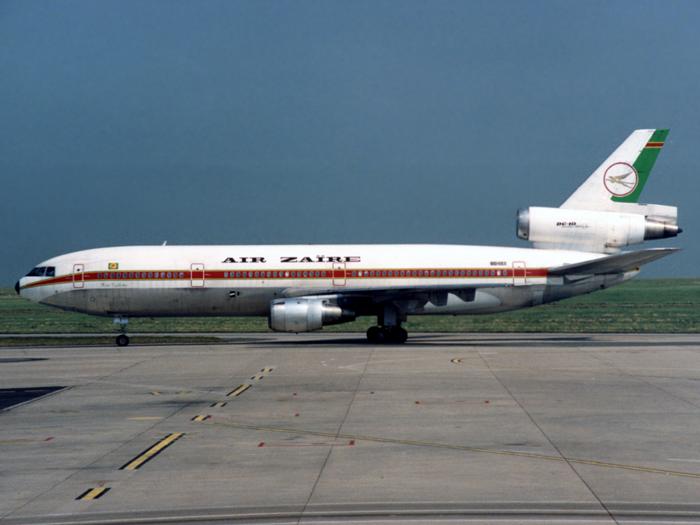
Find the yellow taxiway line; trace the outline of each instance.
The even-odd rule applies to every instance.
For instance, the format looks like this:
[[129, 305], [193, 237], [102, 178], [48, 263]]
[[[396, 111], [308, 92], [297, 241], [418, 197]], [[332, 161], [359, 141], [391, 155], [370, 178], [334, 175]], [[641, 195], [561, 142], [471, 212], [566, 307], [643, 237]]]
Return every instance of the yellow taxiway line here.
[[97, 487], [89, 489], [76, 498], [76, 500], [94, 500], [99, 498], [103, 495], [110, 490], [110, 487]]
[[175, 432], [168, 435], [121, 467], [120, 470], [135, 470], [141, 467], [145, 463], [154, 457], [185, 434], [181, 432]]
[[227, 394], [227, 397], [237, 397], [251, 387], [253, 385], [247, 384], [241, 384], [233, 390]]

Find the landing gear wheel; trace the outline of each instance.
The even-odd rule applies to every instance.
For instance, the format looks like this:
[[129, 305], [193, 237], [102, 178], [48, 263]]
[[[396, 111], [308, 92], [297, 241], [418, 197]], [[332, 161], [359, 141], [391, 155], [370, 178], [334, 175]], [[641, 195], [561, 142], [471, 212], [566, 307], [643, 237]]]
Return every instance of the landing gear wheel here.
[[380, 338], [383, 338], [381, 329], [377, 326], [371, 326], [367, 331], [367, 340], [370, 342], [375, 343], [380, 342]]
[[402, 344], [406, 342], [408, 335], [406, 330], [400, 327], [392, 327], [390, 334], [390, 341], [398, 344]]
[[393, 326], [391, 327], [385, 327], [386, 337], [386, 342], [391, 343], [398, 344], [402, 344], [406, 342], [408, 333], [402, 328], [398, 326]]
[[367, 338], [370, 343], [383, 344], [383, 343], [392, 344], [402, 344], [406, 342], [408, 334], [404, 329], [398, 326], [386, 326], [382, 327], [376, 326], [372, 326], [367, 331]]
[[129, 342], [129, 338], [128, 336], [124, 334], [120, 334], [120, 335], [116, 337], [116, 342], [117, 346], [123, 347], [128, 346]]

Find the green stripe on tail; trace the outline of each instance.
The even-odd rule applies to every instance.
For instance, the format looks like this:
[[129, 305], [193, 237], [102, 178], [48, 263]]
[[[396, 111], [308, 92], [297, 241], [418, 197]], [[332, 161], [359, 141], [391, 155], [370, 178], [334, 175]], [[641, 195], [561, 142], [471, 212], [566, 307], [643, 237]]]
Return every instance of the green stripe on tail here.
[[658, 129], [652, 135], [647, 144], [642, 150], [633, 165], [638, 174], [638, 183], [634, 191], [628, 195], [622, 197], [612, 196], [611, 199], [615, 202], [620, 202], [637, 203], [652, 169], [669, 132], [669, 129]]

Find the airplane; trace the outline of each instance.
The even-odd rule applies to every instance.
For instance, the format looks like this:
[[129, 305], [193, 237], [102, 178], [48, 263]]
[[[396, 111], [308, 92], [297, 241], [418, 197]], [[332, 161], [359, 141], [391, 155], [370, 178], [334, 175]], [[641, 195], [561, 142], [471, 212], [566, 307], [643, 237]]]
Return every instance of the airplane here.
[[358, 316], [376, 316], [378, 322], [366, 332], [371, 343], [404, 343], [408, 335], [402, 325], [409, 315], [487, 314], [540, 305], [620, 284], [638, 275], [641, 266], [675, 252], [677, 247], [622, 251], [628, 246], [653, 239], [674, 237], [680, 233], [676, 207], [637, 202], [668, 134], [668, 129], [640, 129], [635, 131], [596, 169], [560, 207], [530, 207], [518, 211], [516, 225], [517, 236], [534, 244], [529, 248], [456, 245], [331, 245], [129, 246], [92, 249], [56, 256], [40, 263], [14, 285], [21, 297], [65, 310], [110, 317], [123, 327], [115, 342], [119, 347], [130, 344], [126, 329], [128, 318], [170, 316], [266, 316], [273, 331], [301, 333], [355, 320]]

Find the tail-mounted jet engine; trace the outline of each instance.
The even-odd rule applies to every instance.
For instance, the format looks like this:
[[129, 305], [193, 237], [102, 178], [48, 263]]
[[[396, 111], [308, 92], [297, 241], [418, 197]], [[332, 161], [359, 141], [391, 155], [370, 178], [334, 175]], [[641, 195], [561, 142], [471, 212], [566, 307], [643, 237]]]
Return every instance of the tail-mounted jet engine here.
[[282, 332], [306, 332], [320, 329], [326, 325], [338, 324], [353, 321], [356, 317], [354, 312], [349, 311], [331, 303], [328, 299], [318, 298], [292, 298], [273, 301], [270, 309], [269, 326], [272, 330]]
[[664, 211], [663, 215], [647, 215], [639, 213], [631, 213], [604, 211], [592, 211], [576, 209], [535, 207], [518, 210], [517, 219], [517, 236], [522, 239], [531, 241], [538, 247], [554, 247], [585, 249], [592, 251], [616, 251], [628, 245], [640, 243], [646, 240], [674, 237], [683, 231], [677, 224], [676, 208], [672, 207], [652, 205], [637, 205], [638, 207], [646, 206], [649, 211], [656, 209]]

